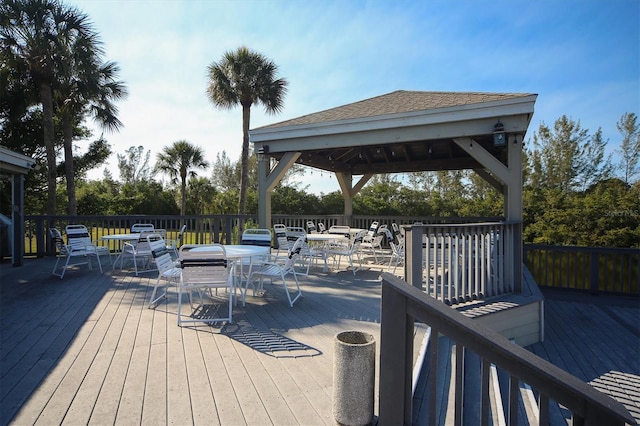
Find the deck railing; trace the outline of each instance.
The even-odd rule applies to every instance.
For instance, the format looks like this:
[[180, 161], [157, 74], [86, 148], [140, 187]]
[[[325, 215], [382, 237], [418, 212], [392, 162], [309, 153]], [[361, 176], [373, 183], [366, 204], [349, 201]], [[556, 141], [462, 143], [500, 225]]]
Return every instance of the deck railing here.
[[623, 405], [559, 368], [458, 312], [450, 308], [418, 289], [390, 274], [384, 272], [382, 280], [379, 392], [379, 425], [412, 424], [412, 373], [414, 320], [421, 321], [431, 327], [428, 353], [429, 373], [427, 387], [428, 424], [436, 424], [437, 385], [440, 373], [436, 368], [438, 357], [438, 335], [445, 335], [455, 342], [455, 378], [450, 385], [454, 390], [450, 406], [454, 407], [454, 424], [464, 424], [462, 407], [465, 393], [463, 354], [467, 350], [477, 354], [482, 359], [480, 377], [472, 379], [480, 382], [480, 424], [489, 424], [490, 406], [489, 384], [491, 364], [509, 373], [508, 424], [518, 424], [518, 398], [512, 397], [517, 394], [520, 382], [528, 384], [539, 394], [537, 419], [539, 424], [549, 424], [549, 400], [556, 401], [572, 412], [573, 424], [596, 425], [605, 424], [610, 425], [635, 424], [635, 420]]
[[414, 225], [405, 228], [406, 260], [405, 275], [409, 283], [423, 290], [431, 296], [448, 304], [461, 303], [472, 300], [481, 300], [486, 298], [520, 291], [522, 280], [520, 248], [521, 223], [517, 222], [495, 222], [489, 223], [444, 224]]
[[576, 290], [584, 290], [593, 294], [606, 293], [640, 295], [640, 249], [622, 248], [588, 247], [566, 246], [554, 246], [531, 244], [525, 244], [524, 249], [524, 261], [539, 286], [544, 287], [564, 288]]
[[[134, 223], [152, 223], [157, 228], [166, 229], [168, 238], [175, 239], [182, 225], [187, 224], [187, 243], [198, 243], [220, 242], [228, 244], [238, 241], [237, 233], [240, 223], [244, 228], [257, 227], [257, 215], [132, 215], [110, 216], [43, 216], [27, 215], [25, 219], [25, 256], [38, 256], [51, 255], [54, 247], [48, 242], [47, 229], [53, 226], [63, 230], [67, 224], [85, 224], [91, 232], [94, 239], [99, 240], [104, 235], [127, 232]], [[355, 228], [368, 229], [373, 220], [390, 225], [394, 222], [401, 224], [412, 223], [418, 221], [425, 223], [450, 221], [454, 222], [469, 221], [474, 218], [395, 217], [353, 216], [349, 225]], [[345, 225], [347, 218], [343, 215], [285, 215], [273, 214], [271, 224], [282, 223], [286, 225], [306, 228], [307, 221], [322, 222], [328, 228], [333, 225]]]

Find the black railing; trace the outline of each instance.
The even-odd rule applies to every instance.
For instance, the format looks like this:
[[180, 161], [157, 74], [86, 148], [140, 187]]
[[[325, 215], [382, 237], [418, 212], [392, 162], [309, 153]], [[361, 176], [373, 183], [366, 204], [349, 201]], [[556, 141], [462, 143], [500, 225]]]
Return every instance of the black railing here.
[[[538, 424], [549, 424], [549, 401], [556, 401], [572, 412], [573, 424], [597, 425], [602, 424], [612, 425], [635, 424], [635, 420], [622, 404], [559, 368], [440, 302], [418, 289], [390, 274], [384, 272], [382, 279], [379, 386], [379, 425], [391, 425], [410, 424], [412, 420], [412, 373], [414, 320], [421, 321], [431, 327], [428, 360], [430, 366], [436, 366], [438, 357], [437, 343], [440, 334], [446, 336], [456, 343], [455, 379], [450, 385], [453, 389], [454, 424], [463, 424], [462, 411], [465, 387], [462, 361], [464, 350], [472, 351], [482, 359], [480, 377], [474, 379], [481, 383], [479, 411], [480, 424], [489, 424], [490, 407], [489, 380], [491, 363], [509, 374], [509, 395], [516, 395], [520, 381], [529, 385], [539, 394]], [[429, 424], [436, 424], [437, 385], [439, 372], [434, 368], [430, 368], [427, 386]], [[517, 398], [510, 398], [506, 405], [508, 409], [508, 424], [517, 424], [519, 406]]]
[[588, 291], [593, 294], [602, 293], [625, 294], [640, 295], [640, 249], [593, 247], [559, 246], [552, 246], [532, 244], [525, 244], [524, 249], [524, 261], [539, 286]]
[[[186, 223], [188, 231], [185, 235], [185, 243], [199, 243], [220, 242], [228, 244], [238, 241], [238, 229], [254, 228], [258, 226], [256, 215], [133, 215], [111, 216], [43, 216], [27, 215], [25, 219], [25, 255], [41, 257], [55, 253], [47, 235], [49, 228], [56, 227], [63, 230], [67, 224], [84, 224], [92, 233], [93, 239], [98, 240], [104, 235], [128, 232], [134, 223], [151, 223], [157, 228], [166, 230], [167, 239], [175, 239], [182, 225]], [[354, 228], [368, 229], [372, 221], [376, 220], [383, 224], [399, 223], [399, 225], [416, 222], [429, 223], [441, 223], [447, 221], [457, 223], [470, 221], [475, 218], [394, 217], [353, 216], [350, 223], [346, 223], [347, 219], [344, 215], [287, 215], [273, 214], [271, 227], [276, 223], [305, 228], [308, 221], [321, 222], [328, 228], [333, 225], [348, 225]]]

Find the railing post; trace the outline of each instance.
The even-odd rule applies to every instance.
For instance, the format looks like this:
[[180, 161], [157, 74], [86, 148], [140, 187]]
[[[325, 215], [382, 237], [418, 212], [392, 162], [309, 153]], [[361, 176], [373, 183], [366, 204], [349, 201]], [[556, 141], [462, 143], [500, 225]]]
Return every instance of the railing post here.
[[411, 381], [412, 373], [413, 339], [414, 320], [407, 315], [407, 300], [405, 296], [397, 292], [386, 282], [384, 276], [382, 282], [380, 349], [379, 396], [379, 426], [410, 424], [412, 416], [412, 385]]
[[45, 238], [44, 223], [43, 219], [38, 219], [35, 224], [36, 226], [36, 250], [38, 258], [42, 258], [48, 250], [46, 244], [47, 238]]
[[413, 286], [421, 290], [423, 289], [422, 280], [422, 243], [423, 227], [419, 225], [413, 225], [410, 227], [405, 227], [405, 277], [407, 277], [406, 281]]
[[599, 254], [595, 251], [590, 252], [590, 285], [589, 289], [590, 293], [595, 295], [599, 293]]

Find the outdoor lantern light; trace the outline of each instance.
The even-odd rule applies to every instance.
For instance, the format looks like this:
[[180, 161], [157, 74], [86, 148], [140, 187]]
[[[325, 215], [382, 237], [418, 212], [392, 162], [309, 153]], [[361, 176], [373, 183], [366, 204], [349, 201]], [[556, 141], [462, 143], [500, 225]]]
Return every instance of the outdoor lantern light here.
[[506, 144], [506, 133], [503, 125], [499, 120], [498, 123], [496, 123], [494, 127], [493, 138], [493, 145], [496, 147], [505, 146]]

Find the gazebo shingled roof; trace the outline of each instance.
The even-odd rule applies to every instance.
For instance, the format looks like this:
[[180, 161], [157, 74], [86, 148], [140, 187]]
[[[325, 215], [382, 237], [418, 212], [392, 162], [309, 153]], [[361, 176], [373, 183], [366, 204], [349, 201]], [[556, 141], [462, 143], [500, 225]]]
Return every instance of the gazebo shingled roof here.
[[529, 93], [498, 93], [474, 92], [411, 91], [400, 90], [337, 107], [257, 128], [261, 129], [303, 125], [381, 116], [452, 107], [458, 107], [495, 101], [531, 96]]

